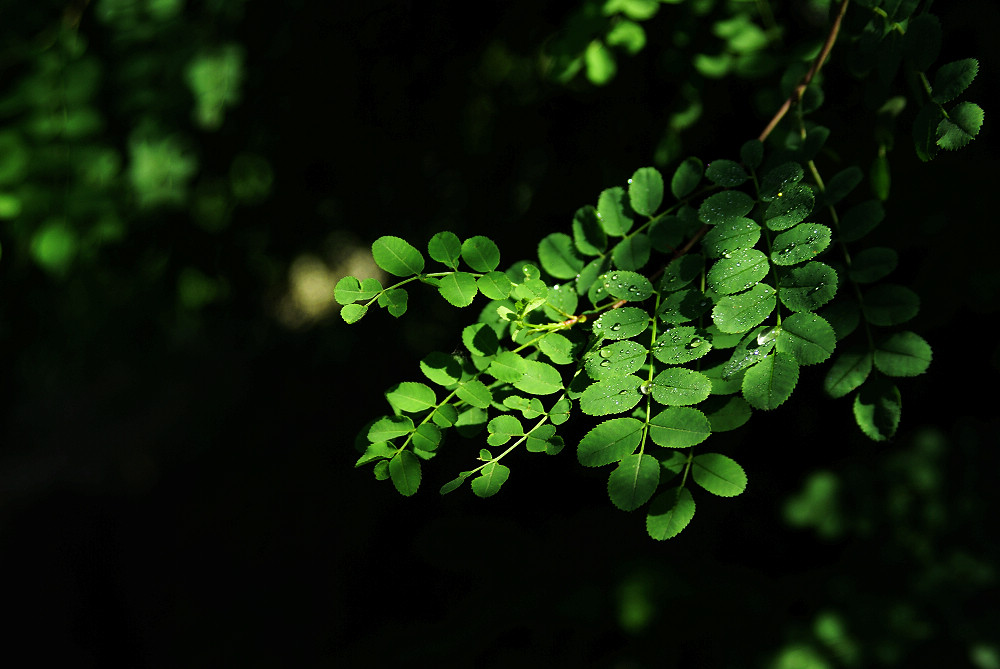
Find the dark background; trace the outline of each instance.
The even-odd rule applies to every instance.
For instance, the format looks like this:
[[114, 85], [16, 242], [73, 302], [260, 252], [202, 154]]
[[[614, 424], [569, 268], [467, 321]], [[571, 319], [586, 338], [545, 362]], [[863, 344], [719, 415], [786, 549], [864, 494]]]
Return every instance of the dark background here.
[[[995, 543], [998, 349], [994, 326], [1000, 288], [993, 195], [997, 167], [990, 92], [998, 84], [997, 7], [987, 1], [936, 5], [946, 36], [940, 62], [975, 56], [982, 66], [967, 96], [986, 108], [986, 126], [972, 146], [922, 165], [903, 131], [893, 152], [893, 189], [880, 237], [902, 253], [897, 279], [920, 292], [923, 310], [911, 326], [934, 345], [935, 361], [926, 376], [902, 381], [904, 420], [895, 441], [871, 443], [853, 425], [849, 403], [821, 395], [822, 369], [805, 370], [793, 400], [772, 414], [758, 414], [738, 433], [713, 436], [714, 450], [735, 456], [751, 477], [747, 493], [731, 501], [696, 494], [697, 515], [681, 536], [661, 544], [646, 537], [642, 513], [620, 513], [606, 500], [604, 472], [579, 468], [571, 447], [558, 457], [519, 455], [501, 495], [481, 501], [466, 489], [440, 498], [435, 489], [467, 466], [479, 444], [463, 444], [426, 465], [421, 491], [409, 500], [354, 466], [354, 434], [383, 410], [381, 392], [399, 380], [420, 378], [415, 361], [431, 350], [452, 350], [479, 306], [458, 313], [429, 292], [411, 291], [410, 311], [398, 322], [379, 310], [350, 328], [336, 316], [291, 326], [277, 316], [291, 265], [304, 253], [334, 261], [385, 233], [405, 237], [421, 248], [436, 230], [488, 235], [499, 243], [505, 263], [530, 256], [543, 235], [566, 229], [574, 211], [653, 160], [678, 84], [664, 74], [661, 35], [670, 35], [668, 5], [647, 27], [651, 42], [639, 56], [620, 58], [618, 75], [607, 87], [555, 84], [537, 76], [537, 49], [563, 26], [572, 3], [374, 2], [342, 7], [301, 1], [285, 3], [189, 3], [170, 36], [150, 41], [168, 59], [189, 30], [221, 33], [247, 50], [243, 98], [216, 133], [189, 129], [203, 174], [224, 173], [233, 154], [249, 148], [269, 159], [275, 187], [265, 202], [239, 208], [221, 232], [199, 228], [184, 208], [135, 216], [126, 238], [58, 277], [30, 263], [20, 227], [1, 228], [0, 297], [0, 602], [11, 618], [0, 630], [0, 655], [82, 667], [251, 666], [560, 666], [657, 667], [997, 666], [997, 547]], [[768, 121], [749, 100], [765, 82], [706, 82], [704, 117], [684, 138], [683, 155], [729, 158]], [[79, 30], [109, 72], [99, 95], [106, 140], [123, 149], [134, 120], [111, 73], [122, 52], [111, 31], [94, 18], [95, 6], [81, 4]], [[837, 83], [833, 62], [822, 118], [846, 159], [871, 160], [872, 142], [849, 85]], [[839, 486], [829, 532], [790, 525], [783, 510], [815, 471], [830, 471]], [[34, 43], [74, 5], [4, 2], [0, 14], [8, 44]], [[176, 276], [191, 264], [224, 281], [226, 295], [195, 311], [178, 305]], [[4, 96], [31, 72], [28, 51], [3, 50]], [[188, 119], [190, 99], [171, 99], [165, 88], [159, 118]], [[513, 65], [503, 78], [485, 64], [499, 46]], [[564, 430], [570, 445], [586, 425]], [[833, 616], [842, 632], [816, 624]]]

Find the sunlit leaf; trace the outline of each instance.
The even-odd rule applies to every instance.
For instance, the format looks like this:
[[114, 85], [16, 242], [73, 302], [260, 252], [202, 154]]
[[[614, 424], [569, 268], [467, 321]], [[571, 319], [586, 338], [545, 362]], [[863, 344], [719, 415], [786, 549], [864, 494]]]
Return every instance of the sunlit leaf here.
[[924, 373], [929, 366], [932, 358], [932, 348], [921, 336], [909, 331], [902, 331], [891, 335], [877, 344], [874, 354], [874, 366], [889, 377], [908, 377], [917, 376]]
[[495, 270], [499, 264], [500, 254], [497, 246], [490, 238], [483, 236], [475, 236], [465, 240], [462, 244], [461, 254], [466, 263], [474, 270], [478, 272], [489, 272]]
[[630, 204], [633, 210], [642, 215], [651, 216], [655, 214], [663, 201], [664, 183], [661, 173], [653, 167], [645, 167], [637, 170], [629, 181], [629, 187], [628, 191]]
[[622, 377], [613, 377], [592, 384], [586, 388], [579, 399], [579, 406], [583, 413], [594, 416], [600, 416], [626, 412], [630, 410], [638, 404], [642, 397], [639, 388], [643, 380], [633, 374]]
[[782, 404], [791, 396], [799, 377], [799, 366], [792, 354], [781, 352], [775, 352], [747, 370], [744, 376], [742, 387], [744, 397], [753, 408], [764, 410], [771, 410]]
[[747, 477], [743, 468], [729, 457], [716, 453], [703, 453], [695, 456], [692, 465], [691, 474], [696, 483], [709, 492], [722, 497], [732, 497], [740, 494], [746, 489]]
[[660, 464], [655, 458], [647, 454], [629, 454], [624, 457], [616, 469], [611, 472], [607, 487], [610, 499], [615, 506], [624, 511], [632, 511], [646, 503], [652, 496], [659, 482]]
[[421, 273], [424, 268], [425, 262], [419, 251], [403, 239], [393, 236], [382, 236], [372, 244], [372, 254], [377, 265], [387, 272], [396, 276], [407, 277]]
[[401, 412], [419, 412], [430, 408], [437, 403], [434, 391], [423, 383], [413, 382], [400, 382], [387, 390], [385, 396], [392, 407]]
[[604, 190], [600, 195], [597, 208], [598, 214], [598, 220], [602, 228], [608, 235], [618, 237], [623, 236], [632, 228], [633, 220], [627, 215], [625, 203], [625, 191], [620, 187], [613, 187]]
[[498, 492], [503, 484], [508, 479], [510, 472], [509, 468], [497, 462], [493, 461], [486, 464], [480, 472], [479, 476], [472, 480], [471, 485], [474, 493], [478, 496], [484, 498], [490, 497]]
[[669, 448], [686, 448], [700, 443], [709, 437], [711, 433], [709, 421], [703, 412], [690, 407], [669, 407], [650, 419], [649, 426], [649, 435], [653, 442], [661, 446]]
[[454, 306], [459, 307], [469, 306], [473, 302], [478, 290], [476, 278], [471, 274], [464, 272], [453, 272], [443, 277], [438, 280], [438, 289], [442, 297]]
[[679, 487], [672, 487], [657, 495], [651, 503], [647, 516], [646, 525], [648, 534], [655, 540], [664, 540], [672, 538], [678, 534], [689, 524], [695, 513], [695, 504], [690, 492], [687, 488]]
[[419, 459], [410, 450], [403, 450], [389, 461], [388, 468], [390, 477], [397, 491], [404, 496], [411, 496], [417, 492], [421, 479], [421, 467]]
[[578, 444], [578, 459], [581, 464], [588, 467], [597, 467], [617, 462], [627, 455], [633, 453], [640, 443], [643, 427], [642, 421], [632, 418], [613, 418], [599, 424], [588, 432]]
[[428, 253], [431, 258], [436, 261], [445, 264], [453, 269], [457, 269], [461, 256], [462, 245], [458, 236], [450, 231], [442, 231], [435, 234], [428, 242]]

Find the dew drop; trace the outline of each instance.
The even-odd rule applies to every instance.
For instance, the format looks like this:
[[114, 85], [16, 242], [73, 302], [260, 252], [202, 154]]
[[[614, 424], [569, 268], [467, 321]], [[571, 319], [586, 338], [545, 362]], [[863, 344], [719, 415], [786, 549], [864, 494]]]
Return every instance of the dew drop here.
[[650, 391], [650, 387], [648, 383], [644, 383], [640, 385], [639, 389], [642, 394], [647, 395], [648, 395]]
[[607, 348], [602, 348], [599, 353], [602, 358], [607, 358], [611, 357], [612, 353], [612, 351]]
[[609, 360], [602, 360], [600, 364], [601, 367], [607, 367], [611, 364]]
[[627, 182], [630, 186], [631, 185], [633, 181], [630, 177], [630, 180], [629, 178]]
[[617, 323], [612, 326], [611, 327], [610, 329], [615, 332], [619, 331], [621, 328], [621, 323]]
[[625, 395], [629, 393], [629, 390], [625, 389], [619, 391], [619, 395]]

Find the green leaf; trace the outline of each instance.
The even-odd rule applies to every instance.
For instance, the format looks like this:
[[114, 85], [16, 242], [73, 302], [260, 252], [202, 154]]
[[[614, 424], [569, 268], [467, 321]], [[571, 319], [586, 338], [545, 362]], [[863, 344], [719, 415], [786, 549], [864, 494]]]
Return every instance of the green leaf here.
[[647, 354], [646, 348], [633, 341], [626, 340], [624, 341], [617, 341], [585, 356], [584, 361], [585, 370], [592, 379], [599, 380], [624, 377], [638, 370], [646, 360]]
[[624, 511], [632, 511], [643, 505], [651, 498], [659, 483], [660, 463], [653, 457], [647, 454], [631, 454], [624, 457], [616, 469], [611, 472], [607, 486], [610, 499], [615, 506]]
[[927, 103], [921, 107], [914, 120], [912, 130], [916, 154], [923, 161], [930, 161], [940, 149], [936, 144], [937, 136], [937, 129], [943, 116], [943, 112], [938, 105]]
[[393, 236], [384, 236], [377, 239], [372, 245], [373, 258], [377, 265], [387, 272], [396, 276], [406, 277], [419, 274], [424, 270], [425, 260], [418, 250], [401, 238]]
[[885, 326], [896, 325], [910, 320], [918, 313], [920, 303], [918, 295], [910, 289], [896, 284], [880, 284], [865, 292], [863, 296], [862, 309], [866, 319], [874, 325]]
[[796, 162], [786, 162], [769, 171], [763, 176], [759, 193], [762, 201], [771, 202], [782, 196], [803, 178], [804, 174], [802, 167]]
[[946, 150], [955, 150], [963, 147], [970, 143], [978, 134], [984, 121], [984, 111], [980, 106], [971, 102], [961, 102], [949, 112], [949, 117], [940, 121], [936, 131], [936, 144]]
[[901, 396], [897, 387], [887, 380], [877, 376], [869, 379], [861, 388], [855, 397], [853, 408], [855, 419], [861, 430], [874, 441], [884, 441], [894, 436], [899, 424], [901, 413]]
[[609, 46], [619, 46], [625, 49], [630, 55], [634, 55], [644, 48], [646, 41], [646, 35], [641, 25], [628, 20], [623, 19], [612, 26], [605, 38], [606, 41]]
[[716, 453], [706, 453], [694, 456], [691, 473], [696, 483], [710, 493], [724, 497], [731, 497], [741, 494], [747, 487], [747, 477], [743, 468], [729, 457]]
[[487, 414], [483, 407], [470, 406], [459, 413], [453, 424], [459, 435], [466, 438], [476, 437], [482, 431], [487, 422]]
[[342, 307], [340, 311], [341, 316], [346, 323], [352, 324], [360, 320], [364, 316], [367, 311], [368, 307], [362, 304], [347, 304]]
[[615, 377], [594, 383], [585, 389], [579, 400], [580, 409], [587, 415], [600, 416], [626, 412], [635, 407], [642, 398], [639, 388], [643, 380], [633, 374], [622, 377]]
[[802, 223], [785, 232], [778, 234], [772, 242], [771, 260], [775, 264], [781, 266], [795, 265], [812, 259], [818, 254], [829, 246], [832, 236], [832, 230], [825, 225], [808, 223]]
[[885, 212], [883, 206], [878, 200], [868, 200], [853, 207], [846, 212], [840, 223], [840, 238], [847, 243], [859, 240], [877, 227], [880, 222], [885, 218]]
[[710, 162], [705, 171], [705, 176], [714, 183], [724, 188], [730, 188], [737, 187], [749, 180], [749, 176], [740, 164], [730, 160], [721, 159]]
[[461, 364], [454, 356], [439, 352], [431, 352], [420, 363], [421, 370], [427, 378], [433, 382], [446, 387], [458, 382], [462, 375]]
[[684, 287], [700, 275], [704, 268], [704, 257], [699, 254], [688, 254], [672, 260], [665, 270], [659, 284], [661, 292], [674, 292]]
[[525, 361], [519, 354], [507, 351], [498, 354], [491, 362], [486, 372], [491, 375], [499, 381], [513, 384], [519, 382], [524, 375], [526, 367]]
[[777, 302], [775, 290], [767, 284], [759, 283], [748, 291], [734, 295], [728, 295], [720, 299], [712, 311], [713, 322], [722, 332], [736, 334], [748, 331], [755, 326], [763, 322], [773, 311]]
[[354, 276], [346, 276], [339, 280], [335, 287], [335, 300], [342, 305], [348, 305], [354, 302], [369, 300], [383, 290], [377, 279], [371, 278], [365, 280], [363, 286]]
[[374, 465], [373, 473], [377, 481], [387, 480], [390, 476], [389, 471], [389, 460], [381, 460]]
[[554, 233], [543, 238], [538, 247], [538, 255], [543, 270], [553, 277], [560, 279], [574, 279], [585, 264], [584, 258], [578, 255], [572, 238], [568, 235], [563, 233]]
[[465, 307], [471, 305], [477, 293], [477, 280], [472, 274], [464, 272], [454, 272], [443, 277], [438, 280], [438, 289], [443, 298], [455, 307]]
[[475, 236], [465, 240], [462, 244], [461, 251], [462, 257], [471, 268], [478, 272], [489, 272], [495, 270], [499, 264], [500, 254], [497, 246], [490, 238], [483, 236]]
[[734, 395], [730, 396], [714, 396], [705, 401], [701, 406], [707, 417], [713, 432], [732, 431], [742, 426], [750, 419], [752, 412], [748, 403], [741, 396]]
[[431, 415], [431, 418], [435, 425], [445, 428], [455, 425], [458, 418], [458, 412], [455, 406], [450, 404], [446, 404], [437, 407]]
[[573, 346], [573, 342], [563, 335], [556, 333], [550, 333], [542, 338], [538, 344], [540, 350], [555, 364], [571, 364], [575, 360], [572, 354]]
[[390, 477], [397, 491], [404, 496], [411, 496], [417, 492], [421, 478], [421, 467], [419, 459], [411, 451], [403, 450], [390, 460], [388, 466]]
[[824, 380], [824, 389], [831, 397], [836, 398], [842, 397], [862, 385], [868, 377], [871, 372], [873, 361], [871, 352], [866, 351], [847, 351], [839, 355], [830, 367]]
[[763, 160], [763, 143], [757, 139], [746, 141], [742, 146], [740, 152], [741, 159], [746, 167], [752, 170], [756, 170], [761, 164]]
[[783, 320], [775, 345], [777, 351], [791, 354], [801, 366], [821, 363], [831, 356], [835, 348], [837, 339], [834, 330], [827, 321], [813, 313], [794, 313]]
[[747, 290], [763, 279], [768, 273], [770, 266], [767, 258], [761, 251], [754, 249], [743, 249], [732, 253], [730, 258], [722, 258], [716, 261], [708, 271], [706, 279], [709, 287], [714, 291], [722, 295], [727, 295]]
[[407, 309], [408, 292], [404, 289], [387, 289], [379, 295], [378, 300], [379, 306], [386, 308], [390, 314], [397, 318], [403, 315]]
[[698, 290], [691, 289], [678, 291], [670, 294], [661, 303], [656, 315], [664, 322], [670, 324], [681, 324], [691, 321], [700, 317], [712, 308], [711, 302], [705, 294]]
[[711, 427], [705, 414], [698, 410], [690, 407], [669, 407], [650, 419], [649, 426], [649, 435], [651, 440], [658, 445], [669, 448], [686, 448], [700, 443], [709, 437], [711, 433]]
[[480, 381], [474, 379], [461, 382], [455, 392], [460, 399], [477, 408], [487, 408], [492, 402], [492, 394], [488, 388]]
[[597, 208], [598, 214], [598, 220], [602, 228], [608, 235], [618, 237], [624, 236], [631, 228], [633, 224], [632, 219], [627, 215], [624, 202], [625, 192], [621, 187], [614, 187], [603, 190], [600, 195]]
[[733, 219], [743, 218], [753, 209], [755, 202], [749, 195], [740, 191], [724, 191], [707, 197], [702, 203], [698, 210], [698, 218], [704, 223], [710, 225], [717, 225]]
[[891, 175], [890, 166], [887, 155], [882, 154], [877, 156], [872, 162], [869, 171], [869, 182], [873, 193], [880, 201], [886, 201], [889, 197], [891, 182]]
[[937, 60], [940, 51], [942, 38], [942, 29], [939, 19], [932, 14], [926, 13], [910, 19], [904, 38], [904, 55], [910, 62], [914, 70], [924, 72]]
[[652, 502], [647, 515], [646, 524], [648, 534], [655, 540], [666, 540], [674, 537], [682, 531], [691, 521], [695, 512], [695, 504], [690, 492], [687, 488], [679, 487], [672, 487], [657, 495]]
[[[705, 356], [712, 348], [711, 337], [703, 330], [690, 326], [682, 326], [666, 330], [656, 341], [651, 350], [656, 359], [666, 364], [673, 365], [683, 364]], [[643, 362], [645, 358], [645, 351], [643, 350]]]
[[615, 75], [617, 69], [615, 59], [610, 50], [599, 40], [593, 40], [588, 44], [584, 53], [584, 61], [586, 65], [586, 73], [589, 80], [595, 85], [600, 86], [609, 82]]
[[480, 475], [471, 481], [471, 486], [474, 493], [481, 498], [487, 498], [497, 493], [503, 484], [508, 479], [510, 472], [509, 468], [495, 461], [491, 461], [480, 470]]
[[857, 302], [850, 300], [844, 300], [835, 303], [823, 309], [821, 315], [833, 328], [839, 341], [844, 339], [860, 325], [860, 310]]
[[610, 259], [606, 257], [602, 257], [594, 260], [587, 264], [576, 279], [576, 290], [579, 295], [588, 295], [598, 276], [606, 271], [610, 266]]
[[508, 414], [502, 414], [489, 421], [487, 428], [489, 435], [487, 442], [490, 446], [498, 447], [503, 445], [516, 436], [522, 436], [524, 433], [523, 426], [517, 418]]
[[414, 425], [411, 419], [406, 416], [388, 416], [375, 421], [369, 429], [367, 436], [368, 440], [373, 443], [382, 442], [387, 442], [395, 438], [408, 434], [414, 430]]
[[761, 236], [761, 227], [749, 218], [732, 218], [715, 226], [707, 232], [702, 241], [702, 247], [706, 255], [711, 258], [730, 257], [737, 251], [753, 248]]
[[864, 174], [862, 170], [856, 166], [853, 165], [839, 172], [832, 177], [826, 185], [826, 190], [819, 195], [822, 206], [833, 205], [839, 202], [857, 187], [864, 179]]
[[525, 441], [525, 446], [527, 451], [536, 453], [543, 452], [553, 455], [562, 450], [562, 442], [561, 438], [555, 436], [555, 428], [551, 423], [534, 427], [526, 436]]
[[628, 193], [631, 206], [634, 211], [642, 215], [653, 216], [663, 202], [664, 182], [661, 174], [654, 167], [645, 167], [637, 169], [629, 181]]
[[958, 97], [972, 82], [978, 73], [979, 65], [977, 60], [969, 58], [945, 64], [938, 69], [934, 79], [932, 99], [939, 104], [944, 104]]
[[536, 398], [529, 399], [516, 395], [512, 395], [504, 398], [503, 405], [515, 410], [521, 411], [522, 415], [528, 420], [532, 420], [540, 416], [545, 412], [540, 400]]
[[602, 254], [607, 246], [607, 237], [599, 222], [597, 211], [593, 206], [588, 205], [576, 210], [572, 223], [573, 239], [577, 249], [582, 255], [593, 256]]
[[711, 382], [707, 376], [696, 371], [684, 368], [675, 367], [664, 370], [655, 376], [651, 384], [651, 390], [654, 400], [662, 404], [674, 406], [694, 405], [709, 397], [711, 390]]
[[641, 333], [648, 327], [650, 318], [645, 310], [634, 307], [622, 307], [605, 313], [594, 322], [592, 329], [594, 336], [614, 340], [628, 339]]
[[378, 460], [391, 458], [397, 453], [396, 449], [384, 442], [375, 443], [369, 444], [364, 453], [355, 464], [355, 468]]
[[571, 401], [568, 398], [564, 397], [557, 401], [549, 411], [549, 420], [555, 425], [560, 425], [568, 421], [571, 413], [572, 405]]
[[412, 440], [414, 447], [423, 451], [434, 452], [440, 444], [442, 439], [442, 432], [437, 426], [431, 423], [424, 423], [416, 427]]
[[851, 266], [848, 274], [855, 283], [873, 283], [879, 281], [893, 271], [898, 266], [898, 255], [894, 249], [883, 247], [870, 247], [862, 251], [853, 257]]
[[492, 271], [480, 277], [477, 281], [477, 286], [480, 292], [488, 298], [494, 300], [502, 300], [508, 298], [513, 286], [507, 275], [502, 272], [496, 271]]
[[413, 382], [403, 382], [393, 385], [385, 394], [386, 398], [392, 407], [398, 411], [411, 413], [423, 411], [435, 406], [437, 402], [434, 391], [423, 383]]
[[458, 489], [471, 474], [473, 472], [462, 472], [458, 477], [447, 483], [440, 488], [439, 494], [444, 495], [454, 491], [454, 490]]
[[[730, 360], [723, 366], [720, 375], [720, 379], [727, 380], [761, 361], [775, 346], [780, 327], [761, 326], [748, 333], [735, 348]], [[738, 389], [730, 387], [732, 392]]]
[[799, 376], [799, 366], [792, 354], [781, 352], [775, 352], [756, 365], [748, 369], [744, 376], [742, 387], [744, 397], [753, 408], [764, 410], [771, 410], [782, 404], [791, 396]]
[[836, 293], [838, 283], [836, 271], [824, 263], [813, 261], [799, 267], [792, 268], [783, 273], [778, 286], [778, 298], [789, 309], [796, 312], [809, 311], [814, 311], [830, 301]]
[[435, 234], [428, 243], [428, 254], [434, 260], [457, 270], [460, 259], [462, 246], [459, 237], [453, 233], [448, 231], [443, 231]]
[[929, 366], [932, 358], [932, 350], [930, 345], [918, 335], [909, 331], [902, 331], [893, 334], [878, 344], [874, 353], [874, 365], [882, 372], [888, 376], [895, 377], [913, 377], [924, 373]]
[[644, 424], [635, 418], [614, 418], [601, 423], [589, 431], [578, 444], [578, 459], [581, 465], [589, 467], [601, 466], [620, 461], [624, 457], [633, 453], [640, 443]]
[[672, 177], [671, 184], [671, 191], [675, 198], [679, 200], [691, 193], [697, 186], [701, 180], [704, 168], [701, 160], [695, 157], [689, 157], [682, 162], [677, 168]]
[[650, 297], [653, 292], [653, 287], [650, 281], [640, 274], [630, 271], [613, 271], [600, 277], [607, 293], [613, 297], [633, 301], [642, 301]]
[[617, 268], [624, 270], [634, 270], [641, 269], [649, 261], [651, 253], [651, 242], [648, 236], [644, 234], [638, 233], [625, 238], [614, 247], [611, 255]]
[[563, 389], [562, 379], [557, 369], [546, 363], [532, 360], [522, 360], [523, 372], [522, 377], [513, 383], [514, 387], [529, 394], [542, 395], [552, 394]]
[[796, 184], [782, 191], [782, 195], [773, 199], [766, 209], [764, 216], [765, 224], [768, 229], [775, 231], [783, 231], [803, 221], [813, 210], [815, 203], [815, 197], [811, 188], [805, 184]]

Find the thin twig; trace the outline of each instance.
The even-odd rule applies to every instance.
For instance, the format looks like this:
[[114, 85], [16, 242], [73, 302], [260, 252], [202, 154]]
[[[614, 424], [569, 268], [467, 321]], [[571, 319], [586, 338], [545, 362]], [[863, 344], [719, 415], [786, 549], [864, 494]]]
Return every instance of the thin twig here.
[[850, 0], [842, 0], [839, 9], [838, 14], [833, 24], [820, 53], [814, 61], [812, 66], [762, 132], [758, 139], [763, 142], [774, 129], [791, 107], [800, 100], [802, 95], [815, 76], [819, 73], [837, 38], [844, 14]]

